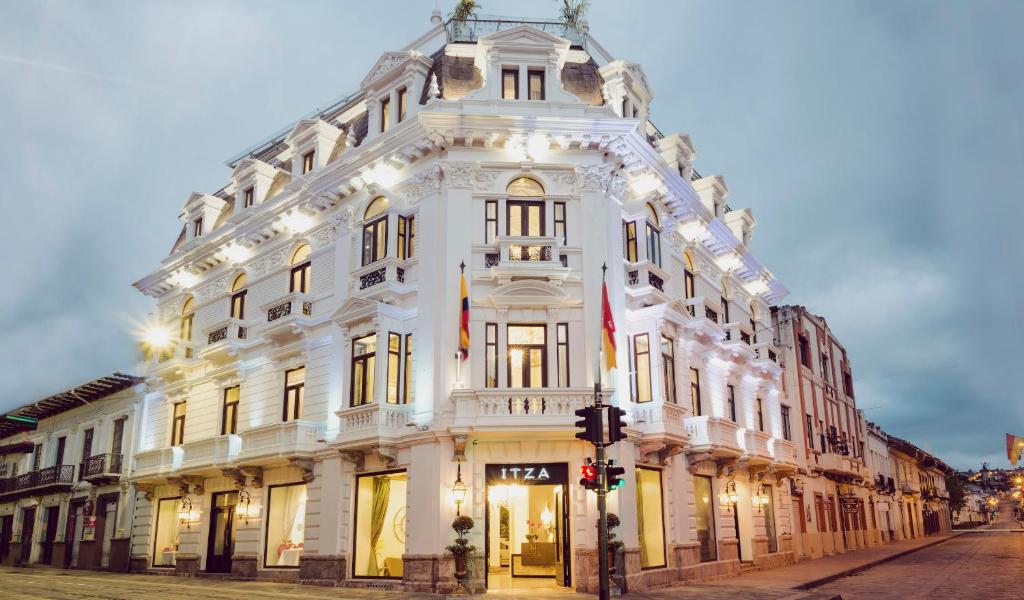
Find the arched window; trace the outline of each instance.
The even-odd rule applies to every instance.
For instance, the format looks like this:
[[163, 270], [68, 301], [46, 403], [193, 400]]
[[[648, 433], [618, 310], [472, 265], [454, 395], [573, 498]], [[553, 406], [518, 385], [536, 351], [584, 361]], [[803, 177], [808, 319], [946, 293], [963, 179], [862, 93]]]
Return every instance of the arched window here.
[[751, 331], [752, 343], [757, 343], [758, 331], [756, 319], [757, 315], [756, 310], [756, 306], [754, 302], [751, 302], [749, 306], [750, 314], [750, 319], [749, 323]]
[[[694, 274], [695, 270], [692, 257], [689, 249], [684, 251], [684, 288], [686, 300], [695, 297], [695, 278]], [[686, 308], [692, 317], [695, 312], [694, 307], [690, 305]]]
[[647, 215], [646, 226], [647, 252], [647, 257], [649, 261], [659, 267], [661, 267], [660, 232], [660, 223], [656, 209], [649, 202], [646, 206]]
[[362, 247], [362, 266], [368, 265], [385, 257], [387, 249], [387, 238], [388, 220], [386, 212], [390, 203], [386, 197], [380, 196], [370, 202], [364, 214], [363, 238]]
[[229, 316], [236, 319], [245, 319], [244, 315], [246, 291], [245, 287], [247, 283], [247, 275], [241, 272], [233, 281], [231, 289], [232, 293], [230, 305]]
[[295, 292], [308, 293], [310, 284], [311, 268], [309, 257], [311, 253], [311, 247], [307, 244], [301, 244], [293, 253], [290, 261], [292, 266], [290, 281], [290, 292]]
[[[194, 309], [194, 301], [191, 296], [183, 303], [180, 323], [179, 340], [186, 343], [191, 341], [193, 331]], [[185, 354], [186, 358], [191, 358], [192, 352], [191, 346], [185, 346]]]
[[538, 181], [530, 177], [522, 176], [515, 179], [508, 184], [506, 191], [510, 196], [525, 197], [542, 197], [544, 194], [544, 188]]

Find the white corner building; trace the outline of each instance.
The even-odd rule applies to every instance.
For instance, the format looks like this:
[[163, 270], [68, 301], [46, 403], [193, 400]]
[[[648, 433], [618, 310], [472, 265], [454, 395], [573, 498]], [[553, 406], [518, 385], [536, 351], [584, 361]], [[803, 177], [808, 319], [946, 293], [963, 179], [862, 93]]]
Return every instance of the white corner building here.
[[[445, 23], [435, 11], [430, 30], [404, 48], [383, 53], [353, 93], [229, 161], [227, 184], [217, 192], [189, 194], [180, 215], [183, 230], [170, 255], [136, 284], [180, 338], [172, 350], [149, 360], [132, 479], [138, 492], [130, 548], [132, 569], [446, 592], [454, 588], [451, 523], [458, 512], [475, 520], [469, 587], [474, 590], [562, 587], [591, 592], [597, 588], [596, 495], [577, 484], [581, 466], [595, 449], [576, 437], [574, 410], [592, 403], [598, 379], [606, 401], [626, 410], [628, 439], [611, 447], [611, 457], [626, 470], [626, 484], [609, 495], [610, 510], [620, 517], [619, 583], [632, 592], [794, 562], [791, 483], [798, 464], [769, 307], [788, 293], [751, 252], [751, 211], [730, 209], [724, 178], [697, 174], [693, 144], [685, 134], [662, 135], [651, 122], [654, 94], [641, 66], [609, 55], [590, 35], [555, 22], [480, 18]], [[602, 279], [607, 282], [615, 325], [618, 369], [597, 373]], [[462, 264], [468, 290], [470, 348], [466, 361], [459, 357]]]

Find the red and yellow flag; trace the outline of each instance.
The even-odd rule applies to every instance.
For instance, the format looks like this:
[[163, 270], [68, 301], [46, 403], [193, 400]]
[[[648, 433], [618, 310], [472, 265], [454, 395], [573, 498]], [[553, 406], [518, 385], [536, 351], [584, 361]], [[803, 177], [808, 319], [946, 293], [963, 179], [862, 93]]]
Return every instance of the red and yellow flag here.
[[615, 326], [609, 302], [606, 283], [602, 281], [602, 349], [604, 353], [605, 361], [605, 368], [609, 370], [616, 368], [616, 353]]
[[1016, 466], [1019, 461], [1024, 450], [1024, 438], [1012, 435], [1008, 433], [1006, 435], [1006, 442], [1008, 458], [1012, 465]]
[[470, 340], [469, 325], [469, 301], [464, 273], [460, 275], [460, 288], [461, 308], [459, 341], [459, 347], [458, 352], [461, 360], [465, 361], [469, 355]]

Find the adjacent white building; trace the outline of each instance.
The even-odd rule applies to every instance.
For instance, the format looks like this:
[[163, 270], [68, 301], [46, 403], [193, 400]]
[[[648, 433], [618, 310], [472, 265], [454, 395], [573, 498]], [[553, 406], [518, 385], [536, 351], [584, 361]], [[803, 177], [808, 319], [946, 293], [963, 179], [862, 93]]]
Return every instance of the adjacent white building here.
[[[145, 366], [148, 381], [132, 475], [138, 494], [131, 544], [131, 566], [139, 571], [226, 572], [243, 577], [320, 581], [444, 592], [453, 588], [450, 525], [457, 511], [474, 517], [472, 542], [479, 550], [469, 576], [472, 589], [561, 586], [583, 591], [596, 589], [596, 497], [576, 483], [576, 473], [594, 448], [574, 438], [574, 410], [591, 403], [599, 379], [606, 401], [626, 409], [629, 439], [611, 450], [628, 483], [609, 496], [619, 518], [625, 586], [635, 590], [739, 572], [743, 563], [764, 567], [793, 562], [795, 441], [804, 411], [786, 402], [770, 307], [787, 292], [750, 251], [754, 219], [748, 210], [730, 208], [724, 178], [700, 176], [694, 169], [695, 149], [686, 134], [662, 135], [650, 121], [654, 94], [641, 66], [610, 55], [588, 34], [554, 22], [477, 19], [446, 23], [435, 13], [430, 30], [405, 48], [383, 53], [354, 93], [233, 159], [225, 188], [188, 196], [181, 213], [182, 232], [169, 257], [135, 286], [155, 300], [159, 317], [178, 332], [179, 344]], [[617, 370], [599, 373], [597, 355], [602, 281], [606, 281], [616, 326]], [[458, 358], [462, 268], [468, 287], [470, 349], [466, 361]], [[464, 501], [452, 491], [458, 479], [469, 491]]]

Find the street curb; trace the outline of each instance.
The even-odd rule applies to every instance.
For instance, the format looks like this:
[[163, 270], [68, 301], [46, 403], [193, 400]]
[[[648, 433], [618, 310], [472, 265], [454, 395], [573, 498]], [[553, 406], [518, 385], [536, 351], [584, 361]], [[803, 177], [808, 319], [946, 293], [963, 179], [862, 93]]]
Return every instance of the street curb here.
[[791, 589], [804, 590], [809, 590], [826, 584], [841, 578], [855, 574], [882, 564], [908, 555], [927, 548], [941, 544], [958, 537], [963, 534], [957, 533], [943, 539], [938, 540], [888, 556], [824, 577], [800, 584]]

